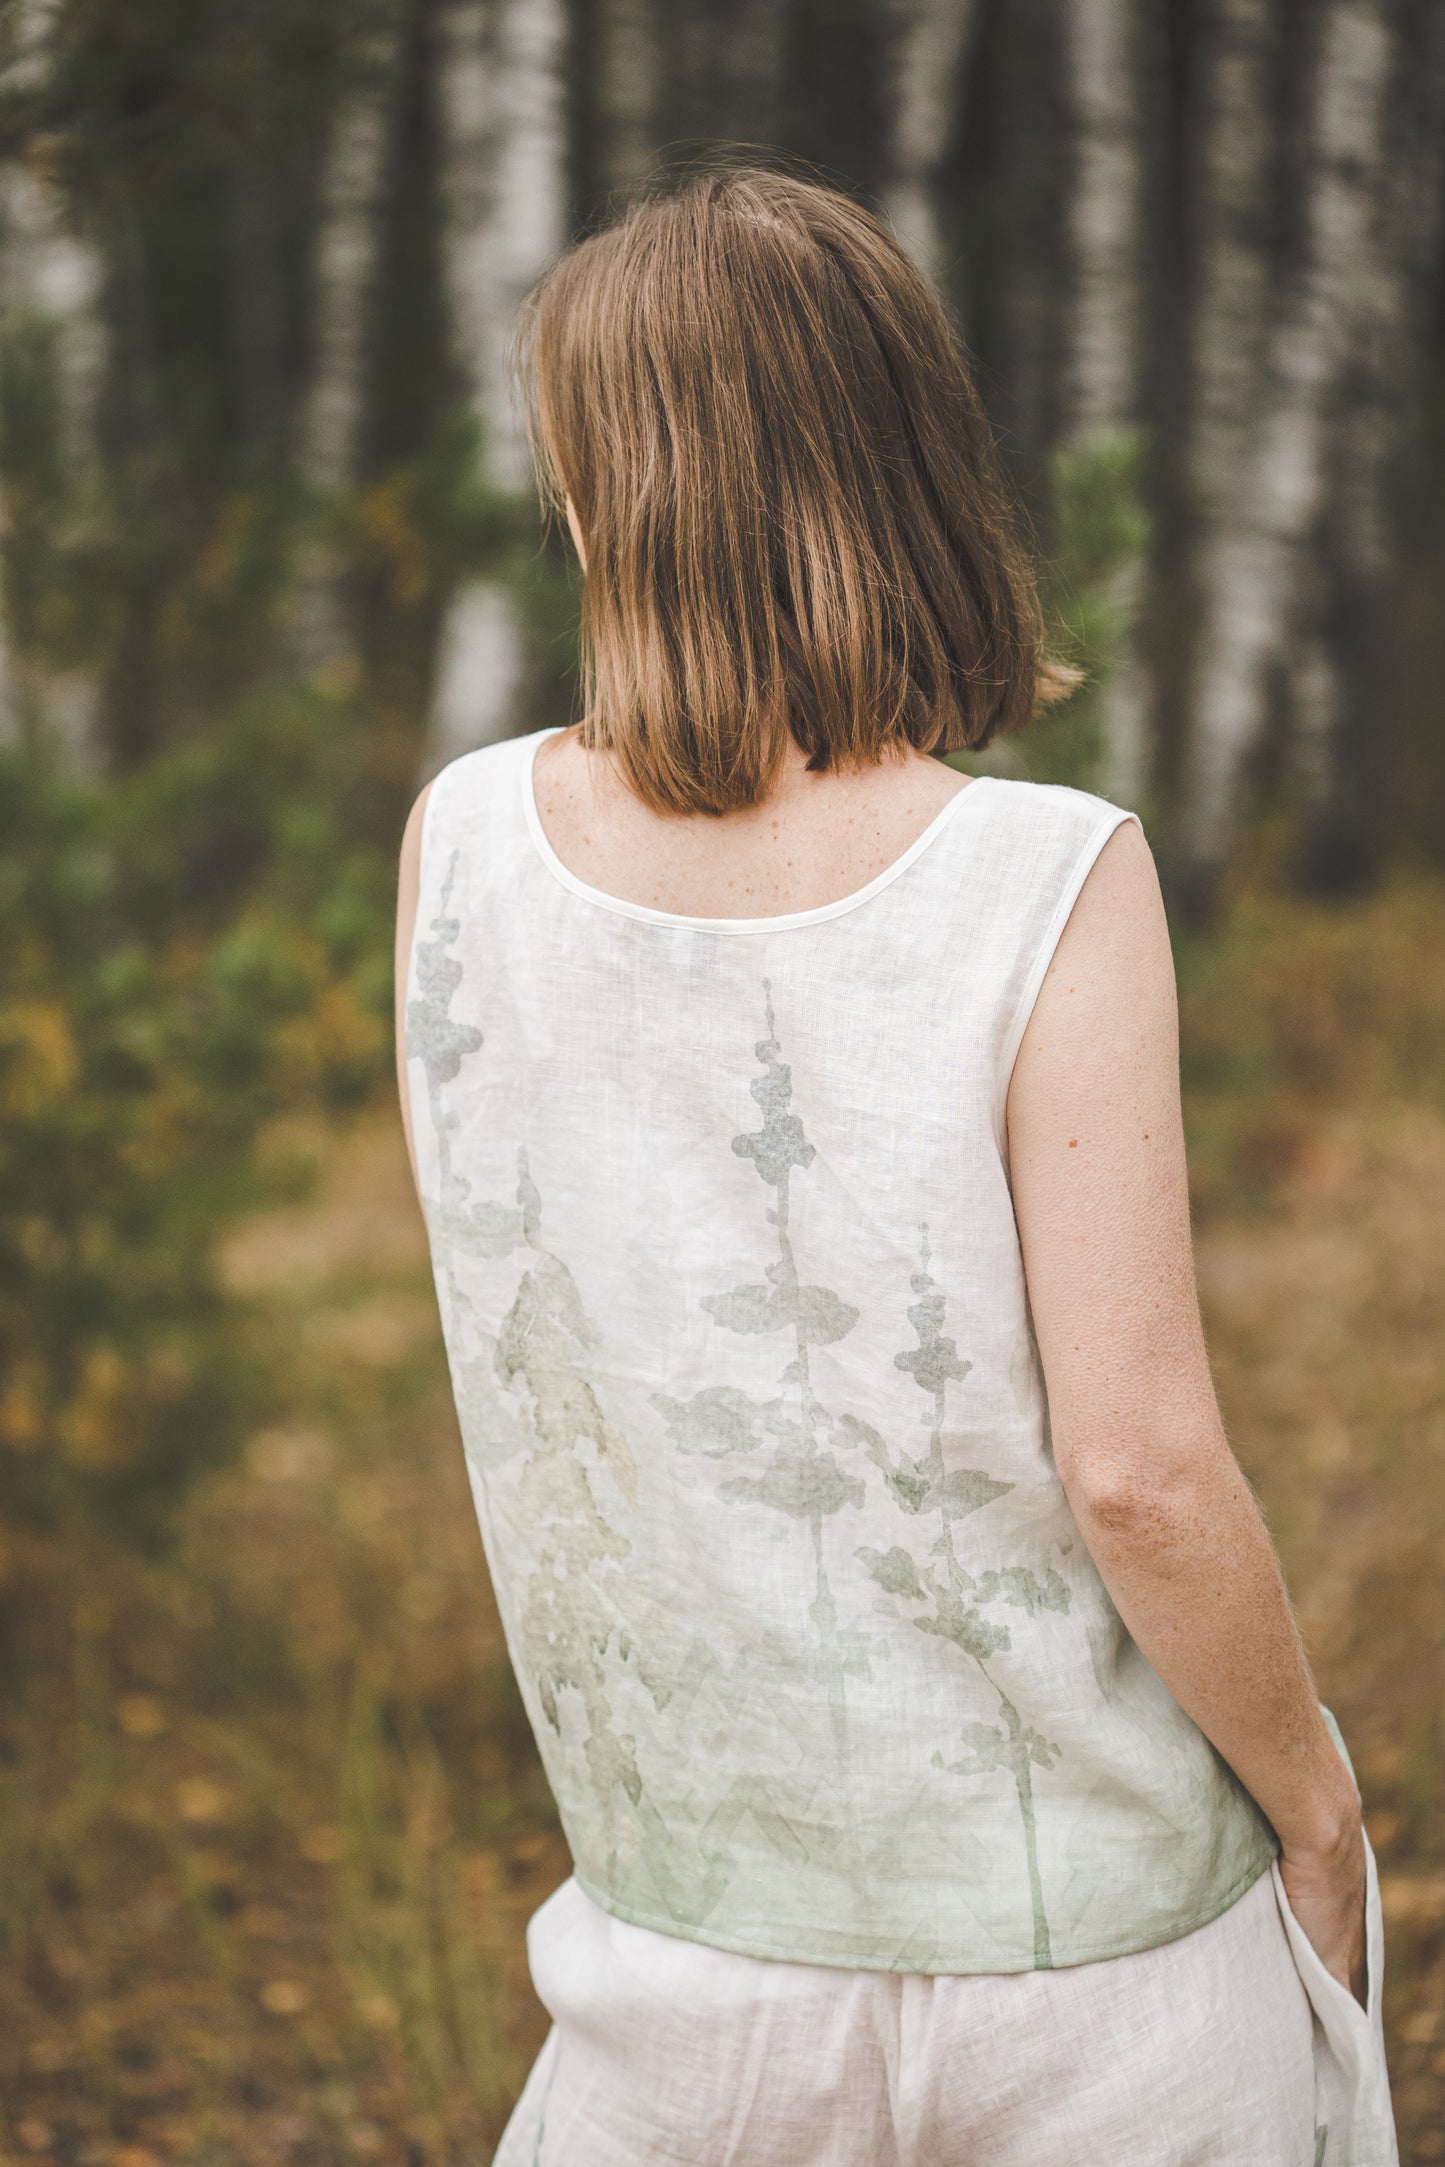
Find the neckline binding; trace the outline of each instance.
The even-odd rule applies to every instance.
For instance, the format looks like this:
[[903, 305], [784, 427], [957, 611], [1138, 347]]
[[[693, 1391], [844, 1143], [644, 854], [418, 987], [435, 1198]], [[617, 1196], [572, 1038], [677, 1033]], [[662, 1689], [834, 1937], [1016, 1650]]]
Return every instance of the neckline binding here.
[[563, 887], [598, 908], [645, 923], [722, 934], [745, 935], [801, 928], [836, 918], [872, 899], [912, 865], [952, 820], [960, 803], [970, 798], [994, 777], [974, 776], [954, 794], [900, 856], [887, 865], [864, 886], [835, 901], [802, 911], [768, 916], [714, 917], [670, 912], [617, 897], [582, 880], [563, 863], [547, 838], [536, 802], [534, 768], [540, 742], [565, 730], [565, 724], [535, 732], [523, 741], [520, 782], [526, 826], [536, 850], [546, 868]]

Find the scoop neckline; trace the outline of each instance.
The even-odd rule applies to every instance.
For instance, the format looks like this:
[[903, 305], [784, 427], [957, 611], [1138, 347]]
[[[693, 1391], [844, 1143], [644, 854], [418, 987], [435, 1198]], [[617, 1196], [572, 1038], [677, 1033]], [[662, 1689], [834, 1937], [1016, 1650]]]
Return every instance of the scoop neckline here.
[[955, 816], [959, 805], [995, 778], [985, 775], [971, 777], [949, 800], [903, 852], [862, 887], [837, 900], [803, 911], [765, 916], [716, 917], [670, 912], [621, 898], [585, 882], [563, 863], [545, 833], [536, 800], [534, 773], [537, 752], [544, 739], [563, 733], [565, 724], [532, 733], [523, 743], [524, 751], [520, 766], [520, 784], [526, 826], [533, 844], [546, 869], [565, 889], [600, 909], [644, 923], [723, 934], [744, 935], [809, 927], [849, 913], [876, 896], [916, 862]]

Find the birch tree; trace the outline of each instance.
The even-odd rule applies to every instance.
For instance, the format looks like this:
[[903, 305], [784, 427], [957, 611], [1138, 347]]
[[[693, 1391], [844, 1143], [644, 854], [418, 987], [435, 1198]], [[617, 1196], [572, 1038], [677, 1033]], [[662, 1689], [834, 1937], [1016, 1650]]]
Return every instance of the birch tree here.
[[1304, 245], [1298, 273], [1275, 321], [1258, 399], [1236, 406], [1242, 446], [1237, 486], [1214, 520], [1203, 563], [1201, 645], [1182, 821], [1183, 878], [1195, 895], [1206, 893], [1232, 846], [1247, 762], [1261, 738], [1267, 711], [1269, 678], [1296, 620], [1309, 543], [1324, 495], [1328, 422], [1359, 324], [1370, 253], [1379, 243], [1379, 217], [1387, 155], [1387, 94], [1393, 56], [1392, 25], [1373, 0], [1329, 0], [1313, 17], [1314, 54], [1306, 108]]
[[[1067, 208], [1072, 300], [1064, 395], [1064, 440], [1081, 455], [1119, 456], [1143, 422], [1143, 363], [1147, 276], [1145, 202], [1148, 168], [1144, 91], [1148, 27], [1138, 0], [1065, 0], [1063, 58], [1072, 152]], [[1132, 555], [1112, 575], [1108, 599], [1120, 648], [1103, 697], [1102, 788], [1124, 803], [1138, 804], [1149, 785], [1152, 698], [1135, 637], [1144, 563]]]
[[[357, 481], [364, 418], [370, 308], [376, 279], [401, 32], [400, 0], [391, 0], [374, 21], [339, 93], [322, 174], [314, 254], [313, 291], [314, 335], [311, 373], [301, 412], [296, 449], [296, 470], [322, 520], [339, 495]], [[335, 553], [319, 529], [309, 536], [298, 571], [293, 636], [296, 659], [304, 668], [317, 668], [350, 648]]]
[[[458, 357], [481, 433], [484, 477], [497, 492], [519, 496], [530, 482], [524, 424], [510, 396], [507, 360], [521, 302], [532, 283], [560, 249], [565, 232], [562, 67], [566, 27], [562, 0], [449, 0], [441, 17], [439, 43], [446, 265]], [[451, 598], [442, 635], [426, 762], [432, 771], [463, 750], [503, 738], [517, 729], [525, 669], [524, 635], [513, 595], [498, 578], [473, 578]]]
[[1326, 503], [1314, 537], [1314, 578], [1289, 680], [1289, 743], [1292, 784], [1302, 812], [1301, 872], [1311, 885], [1338, 888], [1364, 871], [1372, 851], [1370, 827], [1378, 802], [1378, 759], [1367, 730], [1382, 672], [1380, 618], [1395, 560], [1407, 423], [1417, 419], [1431, 271], [1439, 251], [1445, 162], [1445, 15], [1436, 9], [1396, 46], [1386, 129], [1392, 152], [1384, 177], [1373, 243], [1363, 262], [1342, 394], [1332, 421]]
[[[35, 154], [0, 165], [0, 345], [12, 352], [29, 331], [37, 334], [51, 361], [59, 470], [54, 483], [72, 500], [95, 468], [97, 404], [106, 355], [101, 257], [95, 245], [78, 231], [42, 156]], [[10, 532], [0, 471], [0, 742], [38, 730], [55, 741], [78, 767], [97, 764], [99, 692], [94, 672], [73, 659], [25, 653], [14, 637], [4, 557], [19, 542]], [[12, 41], [3, 71], [3, 91], [15, 99], [39, 99], [54, 59], [55, 11], [53, 0], [27, 0], [12, 17]], [[61, 522], [70, 504], [47, 506], [49, 516]], [[0, 447], [0, 460], [8, 467], [10, 447]]]
[[975, 0], [892, 0], [893, 24], [892, 126], [883, 207], [900, 241], [941, 292], [949, 287], [938, 201], [938, 177], [957, 114], [960, 73], [965, 61], [976, 16]]

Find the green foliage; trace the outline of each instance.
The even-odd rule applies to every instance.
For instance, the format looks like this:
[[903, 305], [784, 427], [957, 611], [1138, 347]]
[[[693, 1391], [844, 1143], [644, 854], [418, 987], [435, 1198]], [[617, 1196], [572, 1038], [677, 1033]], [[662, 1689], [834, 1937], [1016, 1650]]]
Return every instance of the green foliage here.
[[264, 1404], [272, 1367], [247, 1346], [245, 1313], [226, 1299], [215, 1268], [216, 1236], [233, 1215], [268, 1193], [260, 1145], [265, 1129], [286, 1111], [357, 1106], [373, 1089], [388, 1057], [390, 863], [349, 846], [338, 708], [313, 695], [255, 702], [206, 739], [110, 785], [84, 784], [31, 752], [6, 755], [0, 788], [0, 1515], [43, 1523], [88, 1508], [154, 1530], [191, 1474], [224, 1458]]
[[1124, 654], [1134, 603], [1134, 592], [1147, 547], [1149, 527], [1142, 496], [1145, 444], [1138, 432], [1098, 434], [1083, 444], [1059, 449], [1051, 465], [1055, 550], [1044, 572], [1043, 599], [1052, 653], [1084, 674], [1080, 686], [1066, 700], [1038, 710], [1018, 748], [1031, 778], [1097, 791], [1104, 784], [1105, 712], [1109, 683]]

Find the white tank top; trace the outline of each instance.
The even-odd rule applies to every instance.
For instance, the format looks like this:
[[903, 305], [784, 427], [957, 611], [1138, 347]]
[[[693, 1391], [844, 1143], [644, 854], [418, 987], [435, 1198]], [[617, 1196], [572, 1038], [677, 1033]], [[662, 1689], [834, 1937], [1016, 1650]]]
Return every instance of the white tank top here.
[[1010, 1192], [1004, 1103], [1016, 1050], [1073, 899], [1125, 810], [1075, 789], [984, 776], [964, 785], [896, 863], [844, 900], [782, 917], [712, 920], [658, 911], [589, 888], [549, 848], [531, 792], [536, 736], [465, 755], [437, 777], [426, 810], [406, 1022], [411, 1104], [439, 1300], [473, 1494], [510, 1653], [584, 1891], [623, 1920], [758, 1957], [909, 1972], [1006, 1972], [1106, 1958], [1175, 1938], [1220, 1913], [1270, 1864], [1269, 1824], [1130, 1639], [1081, 1539], [1056, 1472]]

